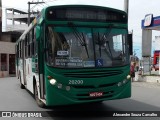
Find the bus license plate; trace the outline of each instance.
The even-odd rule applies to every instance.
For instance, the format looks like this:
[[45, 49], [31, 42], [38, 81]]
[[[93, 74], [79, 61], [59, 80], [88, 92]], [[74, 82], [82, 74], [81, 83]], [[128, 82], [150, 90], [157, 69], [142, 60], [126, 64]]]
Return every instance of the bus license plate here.
[[98, 97], [103, 96], [103, 92], [92, 92], [88, 94], [90, 95], [88, 96], [93, 97]]

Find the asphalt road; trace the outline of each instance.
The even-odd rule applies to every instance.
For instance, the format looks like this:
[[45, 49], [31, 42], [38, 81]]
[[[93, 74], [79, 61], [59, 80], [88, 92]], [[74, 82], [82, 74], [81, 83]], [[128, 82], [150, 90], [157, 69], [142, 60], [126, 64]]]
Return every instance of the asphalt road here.
[[[127, 99], [117, 100], [113, 100], [107, 101], [100, 103], [77, 105], [58, 107], [53, 107], [45, 109], [41, 108], [38, 107], [33, 97], [28, 91], [24, 89], [20, 89], [19, 81], [14, 77], [10, 77], [6, 78], [0, 78], [0, 111], [44, 111], [45, 114], [47, 114], [48, 118], [31, 118], [28, 119], [34, 120], [44, 119], [65, 120], [75, 119], [82, 120], [86, 120], [84, 119], [91, 120], [129, 120], [159, 120], [160, 118], [156, 117], [107, 117], [107, 113], [111, 111], [130, 111], [134, 112], [139, 111], [159, 111], [160, 113], [160, 84], [151, 83], [137, 82], [133, 82], [132, 85], [132, 97]], [[22, 118], [13, 118], [18, 120]], [[5, 118], [6, 119], [10, 119], [12, 120], [12, 118]], [[0, 118], [0, 120], [3, 120], [4, 118]], [[23, 118], [23, 119], [27, 119], [29, 118]]]

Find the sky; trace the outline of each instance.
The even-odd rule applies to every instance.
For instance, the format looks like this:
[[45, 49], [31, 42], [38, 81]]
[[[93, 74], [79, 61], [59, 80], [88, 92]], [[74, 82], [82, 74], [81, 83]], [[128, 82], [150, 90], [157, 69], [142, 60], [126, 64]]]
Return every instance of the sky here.
[[[133, 31], [133, 50], [136, 55], [140, 58], [141, 58], [141, 52], [142, 37], [141, 20], [146, 16], [144, 15], [152, 13], [154, 17], [156, 16], [160, 16], [160, 9], [159, 4], [160, 6], [160, 0], [129, 0], [129, 31]], [[30, 7], [35, 9], [33, 10], [41, 9], [45, 6], [49, 5], [68, 4], [87, 4], [103, 6], [114, 8], [116, 8], [122, 10], [124, 9], [124, 0], [2, 0], [2, 7], [3, 9], [8, 8], [16, 8], [22, 10], [27, 11], [28, 7], [28, 1], [35, 1], [33, 2], [41, 1], [45, 1], [46, 3], [46, 4], [34, 6], [35, 5], [33, 5]], [[155, 36], [159, 36], [160, 34], [159, 32], [155, 31], [153, 31], [152, 40], [155, 40]]]

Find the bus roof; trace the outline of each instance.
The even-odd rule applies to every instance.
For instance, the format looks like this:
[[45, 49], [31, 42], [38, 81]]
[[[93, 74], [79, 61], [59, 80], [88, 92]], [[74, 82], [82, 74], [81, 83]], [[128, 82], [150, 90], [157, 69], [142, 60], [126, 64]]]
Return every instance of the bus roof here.
[[54, 6], [48, 6], [42, 9], [42, 10], [38, 16], [37, 14], [37, 16], [31, 23], [28, 27], [23, 33], [17, 41], [16, 43], [17, 45], [19, 41], [24, 40], [27, 33], [38, 23], [39, 23], [39, 21], [43, 20], [41, 19], [46, 19], [46, 18], [45, 14], [48, 9], [53, 8], [64, 8], [62, 9], [69, 8], [75, 8], [79, 7], [84, 8], [90, 8], [88, 7], [93, 8], [95, 8], [95, 10], [100, 9], [105, 9], [113, 11], [122, 13], [123, 14], [127, 15], [125, 11], [124, 13], [124, 11], [113, 8], [103, 6], [89, 5], [56, 5]]

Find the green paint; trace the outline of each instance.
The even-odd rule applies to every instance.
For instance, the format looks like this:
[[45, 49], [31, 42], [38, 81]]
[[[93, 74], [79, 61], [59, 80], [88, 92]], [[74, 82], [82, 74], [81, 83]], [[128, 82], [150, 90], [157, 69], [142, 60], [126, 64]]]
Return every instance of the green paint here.
[[[127, 83], [120, 87], [117, 86], [117, 84], [125, 79], [129, 73], [130, 69], [130, 66], [128, 65], [120, 67], [108, 68], [96, 68], [66, 69], [55, 68], [48, 66], [47, 65], [44, 60], [44, 53], [45, 55], [44, 48], [45, 40], [44, 29], [45, 31], [44, 25], [52, 24], [54, 28], [55, 26], [56, 31], [72, 32], [72, 31], [68, 26], [68, 22], [72, 22], [75, 26], [77, 26], [77, 30], [80, 31], [86, 32], [91, 31], [91, 27], [95, 28], [93, 32], [106, 32], [106, 28], [112, 25], [113, 29], [112, 28], [112, 32], [117, 34], [119, 33], [123, 34], [121, 33], [127, 34], [127, 32], [128, 24], [120, 24], [113, 22], [93, 22], [71, 21], [47, 21], [45, 13], [46, 13], [49, 7], [43, 9], [37, 23], [36, 28], [36, 35], [37, 47], [38, 59], [37, 57], [33, 57], [31, 62], [32, 64], [32, 72], [36, 72], [36, 68], [35, 64], [39, 62], [39, 74], [44, 74], [45, 85], [46, 97], [46, 105], [48, 106], [61, 105], [76, 104], [80, 103], [100, 101], [127, 98], [131, 96], [131, 82], [129, 79]], [[105, 94], [100, 98], [93, 98], [89, 96], [90, 91], [91, 92], [102, 92]], [[69, 85], [69, 80], [83, 80], [83, 84]], [[57, 81], [56, 85], [51, 85], [47, 77], [50, 76], [57, 80]], [[108, 9], [122, 13], [125, 15], [127, 14], [125, 12], [109, 8], [101, 7], [99, 7], [100, 8], [104, 9]], [[94, 77], [94, 75], [100, 76], [98, 75], [103, 74], [108, 74], [109, 72], [110, 76], [109, 75], [104, 77]], [[62, 88], [60, 89], [57, 87], [58, 83], [62, 84]], [[70, 90], [68, 92], [66, 89], [67, 86], [70, 86]], [[87, 6], [89, 5], [81, 7], [86, 8], [93, 7], [93, 6]], [[82, 78], [81, 79], [81, 75], [85, 75], [88, 77]], [[114, 71], [119, 74], [114, 75], [110, 75], [114, 73], [115, 72]], [[77, 77], [71, 77], [71, 75], [77, 75]], [[22, 38], [27, 34], [24, 34], [20, 37]], [[93, 8], [98, 9], [97, 5]], [[117, 29], [119, 28], [124, 28], [123, 32], [122, 29]], [[77, 7], [72, 5], [71, 5], [70, 7]], [[18, 59], [18, 65], [20, 64]], [[21, 40], [20, 38], [17, 43]], [[64, 6], [59, 6], [62, 7], [66, 7]], [[79, 73], [79, 78], [78, 76]]]
[[[58, 89], [57, 86], [54, 86], [50, 84], [46, 77], [47, 99], [47, 105], [63, 105], [80, 103], [97, 101], [100, 100], [110, 100], [117, 99], [126, 98], [131, 96], [131, 83], [129, 79], [127, 84], [126, 84], [122, 87], [117, 87], [118, 82], [119, 82], [125, 79], [129, 72], [129, 66], [121, 67], [117, 68], [113, 68], [89, 69], [76, 69], [78, 70], [72, 69], [69, 70], [65, 69], [60, 69], [52, 68], [46, 65], [45, 68], [45, 70], [46, 76], [51, 76], [58, 81], [56, 82], [62, 84], [62, 89]], [[87, 73], [92, 73], [92, 75], [91, 76], [103, 71], [114, 71], [112, 70], [121, 71], [123, 73], [118, 75], [105, 77], [95, 78], [76, 78], [68, 77], [64, 77], [64, 74], [71, 73], [79, 74], [80, 73], [89, 74]], [[110, 92], [108, 91], [112, 91], [115, 93], [111, 94], [107, 94], [109, 95], [107, 96], [112, 95], [111, 97], [103, 96], [105, 98], [100, 99], [86, 100], [91, 98], [89, 95], [90, 92]], [[74, 79], [78, 80], [80, 79], [84, 81], [84, 84], [82, 85], [69, 85], [69, 80], [76, 80]], [[101, 85], [112, 84], [110, 83], [114, 83], [116, 84], [112, 86], [100, 87]], [[66, 86], [68, 86], [68, 84], [71, 88], [70, 92], [66, 90]], [[92, 88], [85, 88], [85, 86], [92, 86]], [[85, 94], [81, 96], [77, 96], [77, 94]], [[80, 86], [77, 88], [73, 86], [75, 86]], [[80, 99], [85, 99], [83, 100]]]

